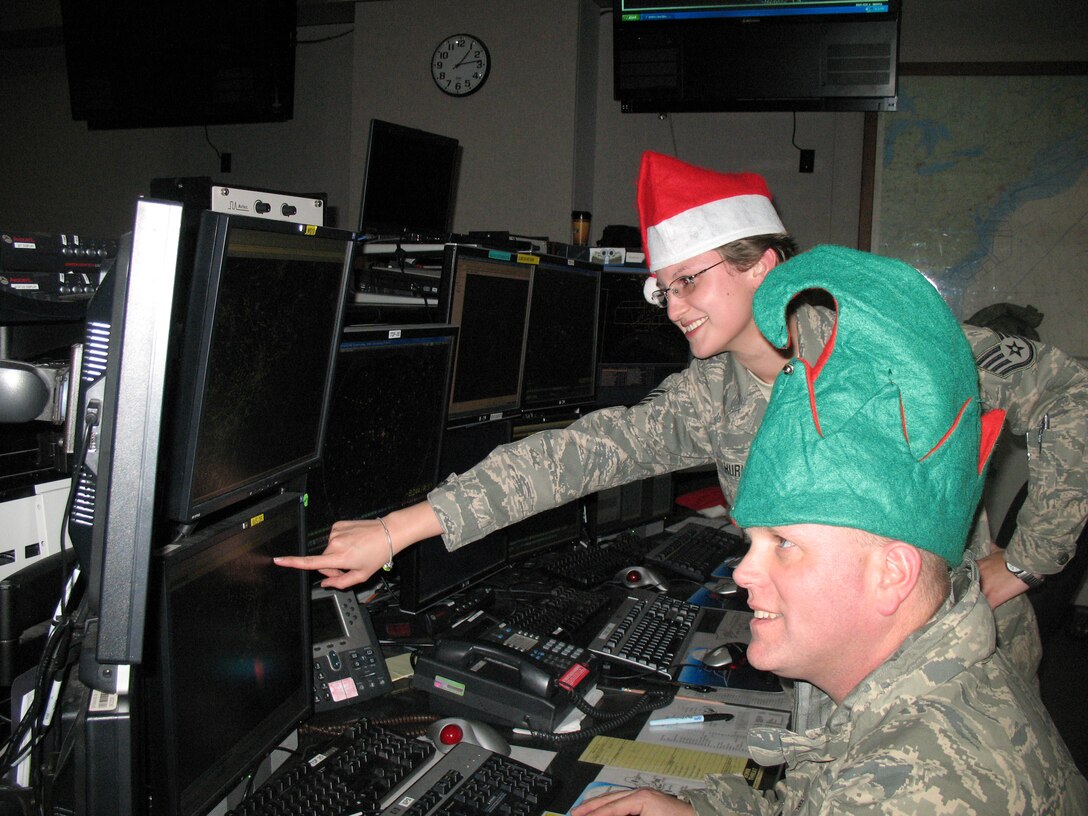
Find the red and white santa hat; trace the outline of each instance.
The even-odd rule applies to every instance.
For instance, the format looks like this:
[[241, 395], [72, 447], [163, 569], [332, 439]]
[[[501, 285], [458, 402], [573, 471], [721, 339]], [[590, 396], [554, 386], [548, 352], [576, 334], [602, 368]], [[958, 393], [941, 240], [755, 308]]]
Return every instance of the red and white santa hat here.
[[645, 289], [647, 300], [656, 284], [656, 271], [738, 239], [757, 235], [778, 234], [786, 231], [772, 203], [770, 191], [763, 177], [752, 173], [722, 173], [697, 167], [663, 154], [648, 151], [643, 154], [638, 181], [637, 200], [644, 248], [650, 273]]

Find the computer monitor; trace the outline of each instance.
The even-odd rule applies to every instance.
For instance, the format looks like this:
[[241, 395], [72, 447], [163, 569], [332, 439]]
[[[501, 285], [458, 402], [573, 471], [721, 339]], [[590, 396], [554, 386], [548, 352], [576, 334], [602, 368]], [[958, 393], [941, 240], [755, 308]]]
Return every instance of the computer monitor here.
[[459, 141], [453, 138], [373, 118], [370, 124], [368, 148], [359, 222], [359, 233], [370, 237], [425, 242], [448, 240], [451, 228], [459, 159]]
[[[77, 451], [74, 459], [68, 529], [86, 586], [83, 599], [79, 674], [60, 720], [73, 724], [70, 760], [77, 771], [71, 795], [79, 812], [132, 812], [138, 797], [131, 746], [134, 726], [130, 713], [131, 667], [142, 662], [148, 603], [148, 579], [155, 513], [161, 414], [164, 402], [173, 289], [182, 221], [180, 205], [147, 200], [137, 202], [133, 230], [122, 238], [114, 267], [102, 281], [88, 306], [74, 429]], [[100, 706], [99, 693], [113, 704]]]
[[[691, 111], [836, 111], [889, 111], [897, 108], [897, 67], [901, 0], [613, 0], [613, 92], [623, 113]], [[788, 49], [790, 59], [779, 57]]]
[[[496, 572], [506, 564], [506, 531], [500, 530], [479, 540], [450, 552], [439, 537], [424, 540], [398, 554], [395, 560], [396, 573], [399, 577], [399, 602], [401, 611], [417, 613]], [[439, 471], [443, 476], [468, 470], [499, 445], [511, 441], [509, 420], [446, 429]]]
[[329, 399], [354, 246], [353, 233], [327, 228], [208, 212], [202, 215], [172, 408], [167, 418], [171, 428], [165, 511], [174, 521], [187, 525], [282, 484], [319, 464]]
[[312, 697], [308, 575], [274, 566], [273, 556], [304, 553], [302, 495], [286, 493], [247, 506], [236, 514], [187, 536], [156, 553], [154, 594], [156, 611], [143, 677], [145, 724], [142, 753], [148, 763], [146, 780], [153, 812], [176, 816], [207, 812], [258, 765], [268, 752], [310, 715]]
[[597, 362], [597, 319], [601, 272], [601, 266], [566, 259], [541, 257], [534, 269], [526, 338], [521, 407], [526, 410], [593, 403], [596, 392]]
[[596, 541], [610, 535], [631, 530], [637, 527], [665, 519], [673, 511], [674, 491], [672, 474], [662, 474], [600, 491], [587, 498], [587, 522], [590, 536]]
[[457, 329], [446, 324], [420, 325], [349, 326], [344, 329], [339, 348], [322, 465], [308, 476], [307, 543], [311, 554], [323, 551], [331, 524], [340, 519], [373, 518], [424, 499], [437, 482]]
[[77, 452], [73, 470], [69, 535], [78, 556], [86, 584], [89, 623], [83, 649], [90, 649], [101, 674], [83, 678], [90, 686], [113, 692], [117, 676], [113, 664], [139, 664], [142, 655], [148, 568], [153, 537], [161, 416], [164, 400], [173, 291], [181, 224], [182, 205], [144, 200], [137, 203], [133, 230], [122, 238], [116, 261], [88, 305], [76, 413]]
[[530, 290], [534, 263], [519, 262], [518, 257], [537, 260], [535, 256], [518, 256], [509, 252], [448, 245], [444, 255], [444, 265], [448, 267], [451, 291], [449, 322], [460, 327], [449, 413], [450, 422], [500, 418], [519, 409]]
[[647, 273], [646, 269], [605, 269], [602, 274], [599, 316], [600, 348], [598, 366], [598, 406], [631, 405], [638, 402], [668, 374], [684, 369], [690, 360], [690, 351], [682, 332], [668, 320], [666, 311], [652, 306], [644, 299], [643, 288]]

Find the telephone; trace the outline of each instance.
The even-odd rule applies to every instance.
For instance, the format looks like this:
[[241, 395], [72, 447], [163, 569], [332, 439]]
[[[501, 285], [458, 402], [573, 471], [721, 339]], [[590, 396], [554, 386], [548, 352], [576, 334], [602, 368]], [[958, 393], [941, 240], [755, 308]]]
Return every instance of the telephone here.
[[552, 731], [574, 707], [570, 692], [583, 693], [595, 682], [600, 666], [599, 658], [584, 649], [552, 638], [506, 629], [501, 640], [495, 640], [495, 632], [486, 632], [483, 639], [469, 640], [442, 638], [432, 649], [419, 653], [411, 685], [430, 693], [432, 710], [444, 714], [473, 717], [497, 725]]
[[365, 607], [359, 604], [353, 592], [317, 587], [311, 591], [311, 623], [313, 646], [313, 696], [315, 712], [333, 709], [381, 696], [392, 689], [392, 681], [379, 647], [371, 619]]

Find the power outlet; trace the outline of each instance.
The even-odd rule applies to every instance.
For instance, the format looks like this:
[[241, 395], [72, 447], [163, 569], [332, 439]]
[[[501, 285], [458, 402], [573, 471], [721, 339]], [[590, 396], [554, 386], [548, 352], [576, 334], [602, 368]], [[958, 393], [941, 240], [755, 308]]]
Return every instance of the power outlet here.
[[815, 149], [800, 149], [799, 172], [804, 173], [812, 173], [814, 170], [815, 154]]

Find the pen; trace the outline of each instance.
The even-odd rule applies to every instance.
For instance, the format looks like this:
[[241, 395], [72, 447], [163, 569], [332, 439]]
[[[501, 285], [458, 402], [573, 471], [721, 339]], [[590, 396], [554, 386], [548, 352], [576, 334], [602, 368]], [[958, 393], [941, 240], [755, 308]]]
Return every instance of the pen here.
[[711, 713], [686, 716], [662, 718], [648, 721], [649, 726], [662, 726], [673, 725], [692, 724], [715, 721], [728, 721], [733, 719], [734, 715], [730, 713]]

